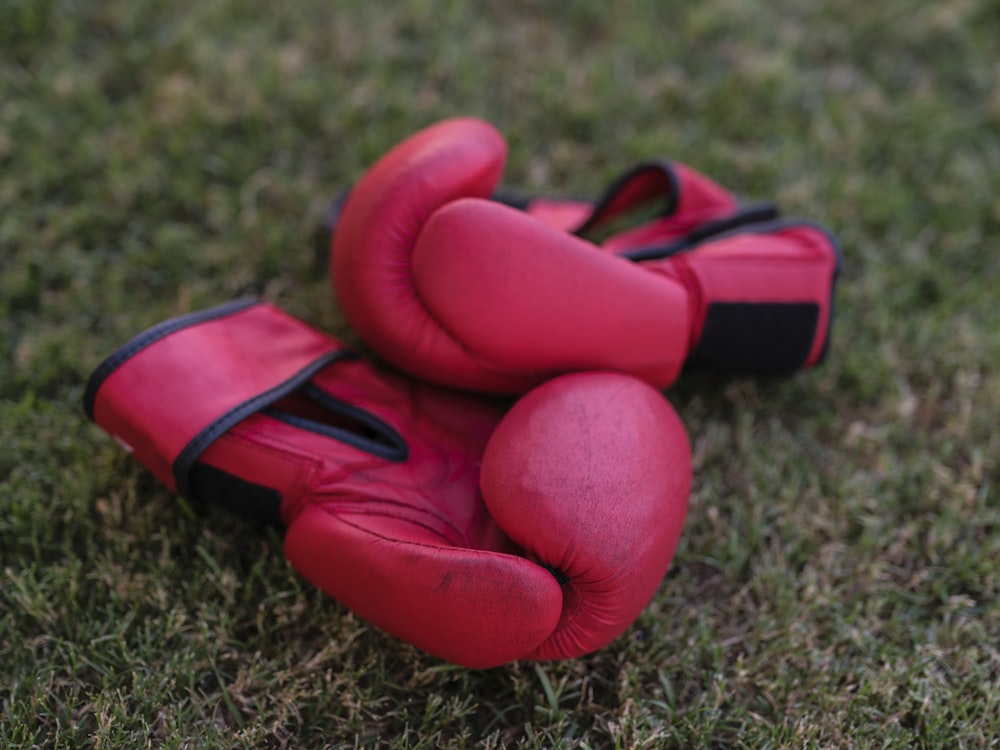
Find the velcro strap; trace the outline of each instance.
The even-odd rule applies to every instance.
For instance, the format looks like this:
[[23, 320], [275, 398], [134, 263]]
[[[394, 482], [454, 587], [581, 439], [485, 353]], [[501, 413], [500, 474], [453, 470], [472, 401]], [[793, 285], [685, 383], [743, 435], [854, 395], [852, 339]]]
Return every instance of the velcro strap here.
[[667, 216], [676, 211], [682, 186], [681, 178], [671, 161], [653, 160], [636, 164], [613, 181], [596, 200], [550, 198], [524, 194], [508, 190], [497, 190], [491, 199], [537, 216], [545, 223], [567, 232], [583, 236], [641, 207], [657, 201], [663, 202], [656, 209], [656, 216]]
[[702, 335], [686, 364], [692, 367], [704, 367], [732, 374], [779, 375], [791, 374], [805, 365], [815, 342], [820, 316], [820, 305], [808, 302], [711, 302], [708, 308]]
[[657, 210], [657, 214], [663, 216], [670, 215], [676, 210], [681, 191], [681, 181], [673, 164], [665, 160], [654, 160], [637, 164], [616, 179], [595, 202], [591, 214], [573, 233], [583, 235], [638, 207], [656, 200], [661, 200], [665, 203]]
[[707, 221], [682, 237], [667, 243], [635, 247], [619, 253], [619, 256], [636, 262], [665, 259], [681, 252], [692, 250], [705, 241], [748, 226], [776, 220], [778, 216], [777, 206], [769, 202], [756, 202], [743, 205], [737, 210], [723, 218]]
[[339, 358], [353, 355], [343, 344], [265, 302], [248, 298], [169, 320], [144, 332], [107, 358], [90, 377], [83, 397], [87, 415], [128, 449], [167, 486], [191, 500], [190, 472], [198, 456], [225, 431], [302, 385], [326, 365]]

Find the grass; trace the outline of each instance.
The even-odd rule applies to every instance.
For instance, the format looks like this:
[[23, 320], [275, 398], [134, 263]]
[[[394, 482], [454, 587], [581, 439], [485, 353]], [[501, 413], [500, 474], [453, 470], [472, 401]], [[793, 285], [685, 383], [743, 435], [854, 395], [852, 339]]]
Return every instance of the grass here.
[[[996, 286], [1000, 278], [1000, 11], [989, 2], [726, 0], [602, 3], [310, 1], [264, 7], [246, 0], [0, 0], [0, 746], [60, 748], [509, 747], [986, 748], [1000, 743], [1000, 437], [1000, 330]], [[85, 419], [79, 403], [85, 377], [108, 352], [155, 321], [254, 293], [356, 343], [328, 289], [326, 249], [316, 239], [328, 198], [394, 143], [425, 124], [460, 112], [490, 118], [510, 137], [509, 185], [547, 192], [593, 193], [635, 160], [663, 155], [687, 161], [749, 197], [777, 199], [788, 213], [816, 218], [837, 232], [846, 254], [832, 354], [822, 368], [787, 380], [761, 383], [688, 377], [668, 394], [691, 431], [696, 471], [692, 511], [679, 553], [657, 597], [630, 631], [605, 650], [580, 660], [469, 671], [443, 664], [372, 628], [297, 579], [283, 559], [280, 535], [213, 511], [196, 518]]]

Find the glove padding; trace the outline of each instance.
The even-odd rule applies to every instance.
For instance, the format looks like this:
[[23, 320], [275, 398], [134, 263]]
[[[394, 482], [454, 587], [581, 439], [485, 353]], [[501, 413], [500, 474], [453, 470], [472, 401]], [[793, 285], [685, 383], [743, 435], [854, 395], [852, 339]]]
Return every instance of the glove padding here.
[[[400, 368], [437, 383], [471, 390], [518, 393], [562, 372], [607, 368], [633, 374], [660, 389], [671, 384], [688, 362], [742, 374], [782, 374], [817, 365], [827, 347], [840, 250], [825, 229], [807, 222], [745, 223], [743, 212], [698, 222], [684, 237], [650, 231], [645, 244], [634, 236], [609, 253], [536, 217], [489, 199], [500, 179], [507, 148], [499, 132], [483, 121], [463, 117], [429, 126], [390, 151], [355, 186], [343, 207], [332, 243], [332, 278], [338, 301], [351, 323], [367, 343]], [[657, 180], [646, 176], [626, 196], [650, 192]], [[705, 193], [719, 198], [715, 206], [729, 205], [722, 189]], [[628, 205], [632, 199], [616, 198], [609, 205]], [[697, 183], [690, 179], [677, 182], [682, 187]]]
[[249, 300], [178, 318], [150, 329], [109, 357], [91, 376], [85, 394], [86, 412], [168, 486], [195, 504], [210, 504], [286, 525], [285, 551], [293, 567], [307, 579], [375, 625], [439, 657], [468, 667], [485, 668], [518, 659], [570, 659], [601, 648], [625, 631], [655, 594], [678, 542], [687, 508], [691, 472], [689, 444], [680, 421], [663, 396], [635, 378], [610, 372], [572, 374], [539, 386], [502, 415], [492, 403], [375, 371], [338, 342], [268, 304]]

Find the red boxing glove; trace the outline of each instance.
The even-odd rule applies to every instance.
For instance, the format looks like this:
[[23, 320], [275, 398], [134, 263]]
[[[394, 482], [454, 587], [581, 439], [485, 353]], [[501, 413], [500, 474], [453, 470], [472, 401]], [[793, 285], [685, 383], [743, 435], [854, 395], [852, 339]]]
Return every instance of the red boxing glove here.
[[689, 446], [680, 420], [663, 397], [641, 381], [616, 373], [580, 373], [553, 380], [526, 395], [504, 417], [485, 401], [375, 371], [334, 340], [268, 304], [251, 299], [165, 322], [142, 334], [107, 359], [90, 378], [85, 395], [87, 413], [167, 485], [194, 503], [213, 503], [244, 514], [286, 524], [286, 556], [301, 575], [375, 625], [439, 657], [478, 669], [518, 659], [556, 659], [580, 656], [608, 644], [632, 623], [657, 590], [678, 542], [687, 508], [691, 472]]
[[[741, 214], [696, 222], [697, 227], [681, 239], [659, 245], [671, 233], [649, 234], [656, 242], [644, 244], [634, 236], [610, 254], [531, 215], [489, 199], [501, 175], [507, 148], [495, 128], [480, 120], [464, 118], [445, 121], [421, 131], [390, 151], [355, 186], [343, 207], [332, 243], [332, 278], [339, 303], [358, 334], [394, 364], [428, 380], [465, 389], [517, 393], [559, 373], [592, 369], [611, 369], [630, 373], [661, 389], [672, 383], [687, 362], [739, 373], [786, 373], [818, 364], [827, 346], [840, 250], [824, 229], [806, 222], [742, 223]], [[729, 205], [722, 189], [689, 178], [682, 186], [698, 185], [709, 206]], [[649, 192], [652, 177], [634, 183]]]

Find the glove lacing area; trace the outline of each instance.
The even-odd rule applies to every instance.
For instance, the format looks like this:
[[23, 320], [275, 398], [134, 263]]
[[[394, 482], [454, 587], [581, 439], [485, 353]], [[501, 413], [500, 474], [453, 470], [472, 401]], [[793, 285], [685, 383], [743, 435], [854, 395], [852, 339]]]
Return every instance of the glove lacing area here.
[[[264, 415], [302, 430], [349, 445], [386, 461], [401, 462], [407, 460], [408, 448], [404, 439], [395, 429], [373, 414], [335, 397], [309, 381], [259, 412]], [[196, 459], [187, 474], [188, 499], [196, 505], [213, 505], [271, 525], [282, 525], [282, 497], [278, 490], [250, 481]], [[265, 450], [263, 446], [257, 445], [246, 449]]]
[[293, 393], [263, 411], [267, 415], [296, 427], [342, 442], [389, 461], [398, 462], [405, 461], [410, 453], [407, 444], [400, 433], [383, 420], [371, 413], [327, 393], [312, 382], [308, 382]]

